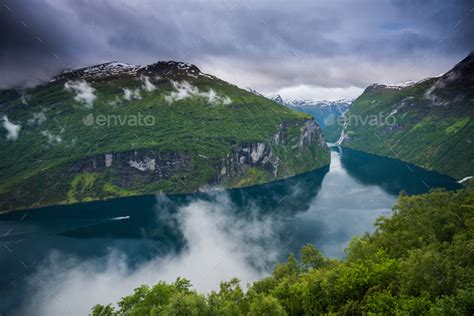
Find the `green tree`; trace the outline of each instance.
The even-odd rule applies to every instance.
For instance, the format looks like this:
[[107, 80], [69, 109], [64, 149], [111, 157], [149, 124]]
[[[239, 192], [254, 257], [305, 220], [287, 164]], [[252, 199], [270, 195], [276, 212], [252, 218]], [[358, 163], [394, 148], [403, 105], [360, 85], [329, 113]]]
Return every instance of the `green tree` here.
[[273, 297], [269, 296], [257, 296], [255, 300], [250, 304], [250, 309], [248, 315], [253, 316], [283, 316], [287, 314], [283, 308], [278, 301], [278, 300]]
[[307, 244], [302, 248], [301, 253], [301, 260], [305, 268], [307, 269], [312, 268], [310, 269], [315, 269], [320, 268], [325, 265], [326, 261], [325, 257], [324, 257], [320, 251], [315, 248], [312, 244]]
[[121, 299], [118, 304], [119, 310], [115, 311], [112, 305], [95, 305], [92, 310], [93, 316], [130, 315], [308, 315], [333, 314], [354, 315], [474, 315], [474, 191], [471, 187], [454, 192], [435, 191], [419, 196], [400, 196], [391, 218], [381, 218], [376, 221], [377, 228], [374, 233], [354, 238], [346, 250], [347, 258], [343, 260], [328, 260], [312, 245], [303, 246], [300, 263], [293, 254], [289, 255], [287, 262], [276, 265], [272, 275], [256, 281], [244, 293], [238, 279], [222, 282], [218, 291], [213, 291], [206, 297], [193, 290], [190, 282], [185, 279], [178, 279], [173, 283], [160, 282], [151, 288], [144, 285], [137, 288], [132, 294]]
[[165, 309], [163, 315], [175, 316], [178, 315], [183, 316], [206, 315], [208, 310], [206, 300], [204, 296], [196, 293], [184, 293], [180, 292], [173, 296], [170, 301], [168, 305]]
[[111, 316], [115, 315], [115, 311], [111, 304], [105, 305], [96, 304], [92, 309], [92, 311], [91, 315], [94, 316]]

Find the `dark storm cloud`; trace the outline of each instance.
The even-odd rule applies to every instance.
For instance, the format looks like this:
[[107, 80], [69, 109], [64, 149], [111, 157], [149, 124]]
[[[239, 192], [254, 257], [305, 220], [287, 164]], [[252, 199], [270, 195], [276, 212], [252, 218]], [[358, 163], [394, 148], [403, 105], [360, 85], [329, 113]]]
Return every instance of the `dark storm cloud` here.
[[17, 4], [5, 4], [0, 10], [0, 43], [1, 47], [0, 54], [0, 87], [13, 83], [23, 84], [29, 82], [34, 82], [45, 78], [45, 74], [60, 65], [52, 53], [54, 51], [62, 48], [62, 44], [56, 36], [50, 32], [47, 26], [42, 20], [38, 21], [23, 7]]
[[[0, 61], [1, 72], [0, 86], [4, 87], [46, 77], [69, 65], [82, 66], [110, 60], [117, 60], [133, 63], [148, 63], [165, 59], [185, 60], [195, 63], [206, 70], [241, 85], [249, 85], [265, 91], [275, 91], [289, 86], [310, 85], [322, 87], [362, 87], [375, 81], [413, 79], [444, 70], [473, 49], [474, 15], [472, 1], [410, 1], [406, 0], [384, 1], [369, 0], [355, 1], [239, 1], [199, 1], [195, 0], [155, 1], [28, 0], [10, 1], [0, 9], [2, 33], [0, 39], [2, 49]], [[42, 38], [43, 45], [36, 37]]]
[[404, 21], [407, 25], [411, 25], [421, 32], [430, 36], [434, 39], [436, 43], [441, 40], [442, 45], [438, 45], [438, 49], [443, 52], [450, 53], [472, 51], [474, 47], [474, 15], [474, 1], [460, 1], [428, 0], [424, 1], [394, 0], [394, 5], [400, 11], [400, 16], [404, 17]]

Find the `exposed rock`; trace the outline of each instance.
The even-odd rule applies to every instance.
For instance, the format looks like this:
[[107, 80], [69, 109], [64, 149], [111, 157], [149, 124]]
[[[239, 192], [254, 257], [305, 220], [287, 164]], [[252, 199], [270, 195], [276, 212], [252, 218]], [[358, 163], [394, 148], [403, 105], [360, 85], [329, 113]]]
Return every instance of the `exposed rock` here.
[[288, 123], [281, 123], [278, 130], [268, 141], [268, 143], [259, 142], [247, 144], [242, 144], [233, 150], [233, 154], [227, 155], [227, 158], [222, 160], [221, 165], [221, 172], [219, 178], [219, 182], [224, 181], [224, 178], [237, 178], [245, 173], [249, 168], [254, 167], [268, 171], [274, 179], [281, 178], [280, 167], [281, 160], [278, 154], [272, 152], [272, 146], [280, 146], [286, 150], [295, 150], [299, 151], [295, 155], [299, 156], [306, 150], [313, 146], [321, 147], [321, 150], [325, 150], [326, 144], [319, 127], [312, 119], [307, 119], [300, 128], [300, 137], [292, 140], [288, 140]]
[[113, 163], [113, 155], [111, 154], [105, 154], [105, 166], [107, 167], [111, 167]]
[[154, 171], [156, 166], [155, 159], [151, 159], [147, 157], [145, 157], [145, 159], [141, 161], [139, 159], [138, 161], [132, 160], [129, 161], [129, 165], [141, 171], [148, 171], [146, 170]]

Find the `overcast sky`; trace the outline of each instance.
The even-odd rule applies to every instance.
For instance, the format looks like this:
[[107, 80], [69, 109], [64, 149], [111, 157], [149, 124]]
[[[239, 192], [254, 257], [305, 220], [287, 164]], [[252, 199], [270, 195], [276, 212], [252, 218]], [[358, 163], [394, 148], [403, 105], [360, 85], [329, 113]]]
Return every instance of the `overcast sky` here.
[[176, 60], [194, 63], [202, 70], [245, 88], [250, 87], [267, 94], [279, 93], [286, 98], [338, 99], [355, 97], [370, 83], [392, 83], [423, 78], [445, 72], [474, 49], [474, 1], [440, 0], [366, 0], [298, 1], [196, 0], [150, 1], [112, 0], [8, 0], [0, 6], [0, 88], [31, 84], [47, 79], [67, 66], [77, 67], [115, 60], [136, 64], [145, 64], [163, 60]]

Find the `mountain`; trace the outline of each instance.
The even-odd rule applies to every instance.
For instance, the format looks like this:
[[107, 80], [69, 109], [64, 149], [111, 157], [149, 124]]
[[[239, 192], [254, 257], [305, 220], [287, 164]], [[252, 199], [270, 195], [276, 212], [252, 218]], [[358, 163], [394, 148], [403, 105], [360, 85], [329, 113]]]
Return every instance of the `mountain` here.
[[239, 187], [262, 183], [291, 176], [329, 164], [329, 152], [318, 127], [309, 115], [299, 113], [265, 98], [251, 93], [200, 71], [195, 65], [170, 61], [143, 66], [112, 62], [64, 72], [46, 84], [25, 90], [0, 90], [0, 145], [1, 156], [0, 211], [56, 204], [82, 202], [130, 195], [156, 193], [184, 193], [198, 191], [207, 186]]
[[288, 105], [282, 98], [279, 94], [275, 95], [268, 96], [269, 99], [280, 104], [284, 105]]
[[[473, 52], [442, 76], [396, 85], [374, 84], [365, 89], [362, 95], [354, 101], [346, 116], [347, 127], [344, 134], [343, 146], [367, 152], [399, 159], [460, 179], [474, 174], [474, 69], [474, 54]], [[329, 140], [333, 141], [340, 137], [342, 127], [340, 123], [328, 136]]]
[[245, 89], [247, 90], [247, 91], [254, 94], [259, 96], [263, 96], [263, 97], [265, 96], [256, 90], [252, 88], [249, 87]]
[[324, 134], [332, 134], [337, 119], [350, 108], [352, 101], [350, 100], [326, 101], [328, 100], [314, 100], [294, 99], [285, 101], [279, 94], [271, 96], [268, 96], [268, 98], [278, 103], [282, 104], [298, 111], [306, 113], [313, 116], [318, 125], [322, 128]]
[[325, 129], [328, 128], [336, 123], [336, 119], [342, 115], [346, 111], [350, 108], [352, 101], [348, 100], [328, 101], [316, 101], [304, 100], [297, 99], [287, 101], [287, 104], [293, 108], [299, 111], [312, 115], [315, 119], [318, 125], [323, 129], [323, 133], [325, 133]]

